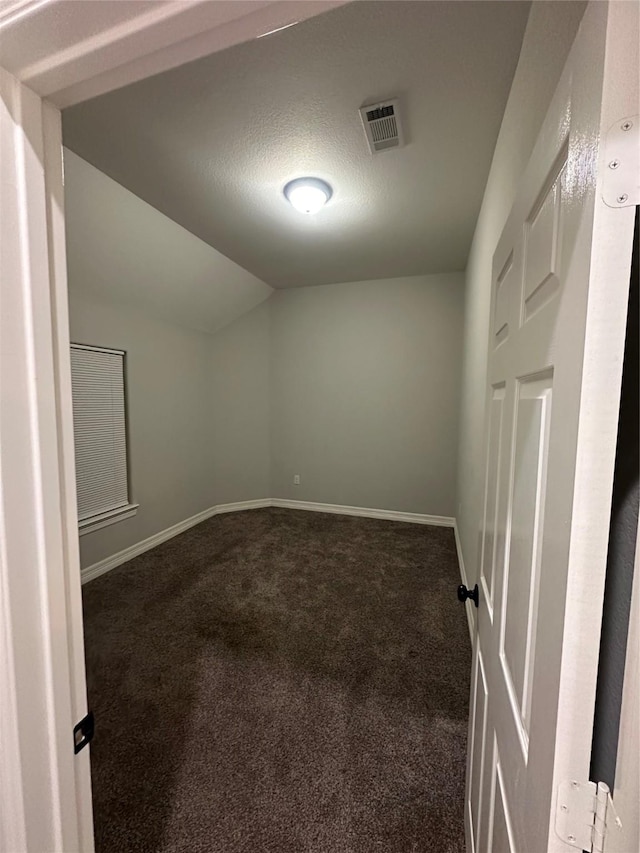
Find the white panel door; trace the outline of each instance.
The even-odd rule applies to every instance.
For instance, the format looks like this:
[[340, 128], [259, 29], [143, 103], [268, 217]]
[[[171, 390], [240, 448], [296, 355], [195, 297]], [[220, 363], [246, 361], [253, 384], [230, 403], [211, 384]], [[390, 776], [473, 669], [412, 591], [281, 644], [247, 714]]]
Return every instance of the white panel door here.
[[599, 195], [598, 144], [606, 114], [607, 88], [615, 85], [616, 73], [607, 69], [616, 32], [630, 25], [621, 4], [591, 3], [587, 11], [530, 160], [516, 190], [515, 202], [494, 255], [487, 405], [486, 478], [479, 588], [480, 600], [473, 672], [466, 813], [468, 842], [474, 853], [539, 853], [572, 849], [553, 830], [554, 793], [560, 778], [588, 775], [603, 587], [632, 238], [633, 209], [605, 209]]

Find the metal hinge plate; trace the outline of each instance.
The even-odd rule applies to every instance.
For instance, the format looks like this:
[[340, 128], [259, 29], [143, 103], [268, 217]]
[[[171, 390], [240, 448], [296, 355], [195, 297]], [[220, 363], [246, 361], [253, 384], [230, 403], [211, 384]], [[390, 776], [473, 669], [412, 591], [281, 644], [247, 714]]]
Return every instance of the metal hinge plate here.
[[84, 748], [93, 739], [95, 728], [94, 712], [89, 711], [87, 715], [80, 721], [76, 724], [73, 730], [74, 754], [76, 754]]
[[608, 786], [604, 783], [585, 782], [581, 783], [575, 780], [568, 780], [561, 783], [558, 790], [555, 827], [557, 835], [566, 843], [580, 850], [592, 851], [590, 853], [603, 853], [606, 833], [613, 819], [618, 827], [622, 825], [616, 814]]
[[634, 115], [619, 120], [613, 124], [607, 133], [604, 144], [605, 158], [603, 181], [603, 198], [608, 207], [623, 208], [640, 204], [640, 115]]

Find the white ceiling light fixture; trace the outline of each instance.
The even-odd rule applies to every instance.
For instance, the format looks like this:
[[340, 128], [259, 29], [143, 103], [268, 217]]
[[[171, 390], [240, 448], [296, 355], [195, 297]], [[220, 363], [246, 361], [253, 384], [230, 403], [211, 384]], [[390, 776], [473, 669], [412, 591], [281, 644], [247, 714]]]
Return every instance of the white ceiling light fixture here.
[[319, 178], [306, 177], [290, 181], [284, 188], [284, 195], [294, 208], [300, 212], [307, 214], [316, 214], [328, 201], [332, 195], [332, 189], [329, 184]]

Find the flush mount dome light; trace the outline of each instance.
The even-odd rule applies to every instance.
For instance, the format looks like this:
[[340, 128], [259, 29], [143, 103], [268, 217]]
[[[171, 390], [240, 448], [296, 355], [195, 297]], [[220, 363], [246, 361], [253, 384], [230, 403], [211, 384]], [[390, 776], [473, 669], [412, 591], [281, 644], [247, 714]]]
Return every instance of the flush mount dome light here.
[[306, 177], [290, 181], [284, 188], [284, 195], [295, 209], [306, 214], [313, 214], [318, 212], [332, 196], [332, 189], [326, 182], [316, 178]]

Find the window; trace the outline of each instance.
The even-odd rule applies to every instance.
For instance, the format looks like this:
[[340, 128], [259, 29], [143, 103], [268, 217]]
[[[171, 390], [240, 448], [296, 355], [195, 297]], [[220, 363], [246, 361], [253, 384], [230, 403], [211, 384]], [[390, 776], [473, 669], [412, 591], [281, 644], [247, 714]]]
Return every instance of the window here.
[[71, 344], [71, 365], [78, 513], [80, 535], [134, 515], [138, 506], [129, 501], [125, 389], [125, 352], [118, 350]]

